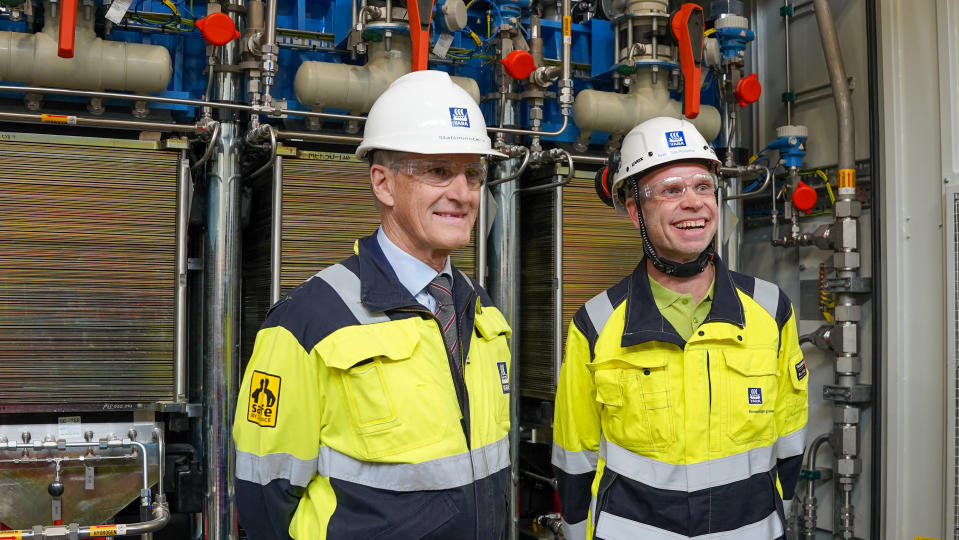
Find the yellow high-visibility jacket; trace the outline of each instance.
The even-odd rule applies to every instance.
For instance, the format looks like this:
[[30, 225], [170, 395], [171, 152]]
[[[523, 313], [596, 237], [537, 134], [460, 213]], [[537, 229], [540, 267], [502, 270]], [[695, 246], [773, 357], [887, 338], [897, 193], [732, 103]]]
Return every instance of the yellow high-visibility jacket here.
[[464, 274], [454, 268], [453, 293], [460, 336], [463, 370], [447, 351], [437, 320], [404, 289], [380, 250], [374, 234], [357, 242], [357, 254], [316, 274], [272, 307], [258, 337], [240, 389], [233, 432], [236, 449], [236, 498], [240, 520], [250, 539], [267, 540], [292, 537], [301, 540], [399, 538], [500, 538], [505, 529], [509, 488], [509, 327], [486, 293]]
[[657, 309], [648, 280], [645, 260], [624, 280], [590, 300], [576, 313], [571, 324], [556, 399], [552, 461], [557, 477], [567, 538], [670, 540], [689, 538], [735, 538], [739, 540], [768, 540], [784, 536], [784, 515], [795, 490], [802, 459], [808, 408], [808, 373], [798, 341], [795, 316], [789, 298], [774, 284], [727, 270], [717, 256], [714, 261], [715, 275], [714, 296], [709, 314], [687, 343]]

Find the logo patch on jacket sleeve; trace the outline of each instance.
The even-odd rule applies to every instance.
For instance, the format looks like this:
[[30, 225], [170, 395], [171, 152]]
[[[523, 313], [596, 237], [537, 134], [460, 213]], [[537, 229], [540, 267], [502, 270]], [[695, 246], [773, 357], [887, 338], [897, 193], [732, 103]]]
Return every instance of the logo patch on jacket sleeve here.
[[795, 365], [795, 368], [797, 376], [797, 380], [800, 381], [804, 379], [807, 375], [807, 369], [804, 357]]
[[748, 400], [749, 404], [754, 405], [759, 405], [763, 404], [762, 393], [762, 389], [758, 387], [748, 387]]
[[258, 371], [254, 371], [251, 381], [247, 420], [263, 427], [275, 427], [279, 404], [281, 377]]
[[510, 385], [506, 361], [499, 361], [497, 365], [501, 382], [503, 395], [510, 393]]

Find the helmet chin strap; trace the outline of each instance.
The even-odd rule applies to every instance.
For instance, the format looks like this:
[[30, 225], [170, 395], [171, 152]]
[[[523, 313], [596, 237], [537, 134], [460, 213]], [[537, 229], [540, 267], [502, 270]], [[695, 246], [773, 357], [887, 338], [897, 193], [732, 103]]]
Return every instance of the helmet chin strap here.
[[643, 251], [652, 263], [654, 267], [665, 274], [683, 278], [692, 277], [704, 271], [708, 264], [713, 259], [715, 252], [711, 243], [692, 261], [681, 263], [660, 257], [656, 252], [649, 239], [641, 208], [641, 203], [638, 193], [638, 183], [635, 176], [629, 180], [632, 188], [634, 201], [637, 209], [638, 220], [643, 242]]

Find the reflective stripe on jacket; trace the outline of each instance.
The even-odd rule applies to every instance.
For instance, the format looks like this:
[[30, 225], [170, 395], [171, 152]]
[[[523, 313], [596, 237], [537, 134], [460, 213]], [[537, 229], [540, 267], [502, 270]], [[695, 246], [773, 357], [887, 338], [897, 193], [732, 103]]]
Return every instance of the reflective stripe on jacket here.
[[398, 281], [372, 235], [357, 242], [357, 255], [322, 271], [286, 295], [272, 309], [259, 333], [240, 390], [233, 432], [236, 448], [236, 496], [241, 523], [251, 539], [263, 540], [292, 537], [298, 539], [449, 538], [499, 539], [506, 524], [509, 463], [509, 326], [480, 287], [455, 268], [453, 288], [463, 361], [463, 373], [447, 352], [437, 321]]
[[784, 535], [784, 514], [795, 490], [802, 459], [808, 407], [807, 394], [808, 374], [799, 344], [793, 307], [784, 293], [771, 283], [730, 271], [716, 257], [714, 297], [709, 315], [686, 343], [656, 308], [648, 280], [645, 259], [625, 280], [590, 300], [576, 313], [571, 324], [556, 399], [552, 461], [557, 475], [567, 538], [641, 539], [728, 538], [731, 533], [742, 540], [770, 540]]

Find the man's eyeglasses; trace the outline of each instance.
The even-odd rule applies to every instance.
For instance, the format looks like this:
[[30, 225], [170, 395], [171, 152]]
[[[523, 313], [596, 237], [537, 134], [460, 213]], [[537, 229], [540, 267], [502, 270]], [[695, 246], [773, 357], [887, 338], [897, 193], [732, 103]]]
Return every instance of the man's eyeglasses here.
[[698, 173], [693, 175], [684, 177], [668, 177], [654, 181], [640, 188], [640, 194], [644, 199], [667, 200], [678, 200], [683, 197], [687, 189], [691, 190], [697, 196], [703, 198], [714, 198], [717, 188], [717, 180], [715, 175], [707, 173]]
[[440, 159], [418, 158], [409, 158], [395, 161], [390, 168], [397, 172], [401, 172], [414, 177], [427, 184], [438, 187], [445, 187], [451, 184], [456, 177], [461, 173], [465, 176], [469, 188], [474, 190], [480, 188], [486, 181], [488, 169], [485, 161], [463, 163]]

